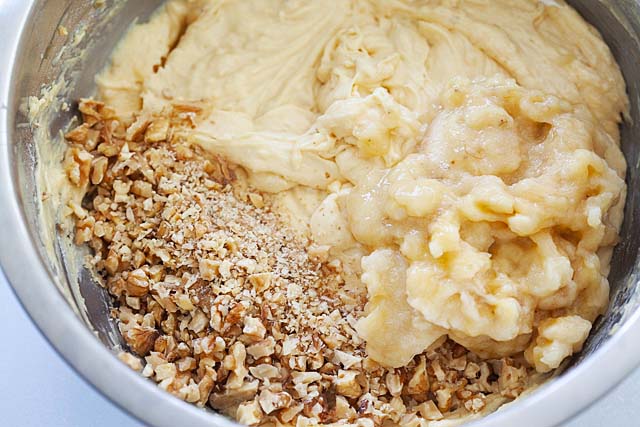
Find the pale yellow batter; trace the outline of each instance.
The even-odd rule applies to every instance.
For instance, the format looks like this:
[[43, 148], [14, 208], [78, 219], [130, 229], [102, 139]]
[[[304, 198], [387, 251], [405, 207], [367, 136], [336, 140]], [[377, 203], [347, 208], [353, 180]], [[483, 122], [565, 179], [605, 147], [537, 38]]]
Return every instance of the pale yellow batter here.
[[278, 208], [344, 265], [348, 286], [368, 286], [367, 316], [358, 322], [358, 333], [366, 340], [368, 353], [385, 366], [402, 366], [444, 334], [477, 353], [491, 357], [523, 352], [540, 373], [558, 367], [562, 360], [581, 348], [594, 320], [608, 306], [608, 264], [622, 218], [625, 195], [625, 162], [619, 147], [618, 126], [628, 107], [624, 81], [611, 53], [595, 30], [562, 1], [491, 0], [336, 0], [332, 1], [290, 0], [172, 0], [148, 23], [134, 27], [114, 54], [107, 70], [98, 79], [100, 97], [127, 118], [145, 111], [157, 112], [175, 102], [199, 103], [208, 112], [189, 136], [192, 142], [245, 168], [250, 185], [273, 194]]

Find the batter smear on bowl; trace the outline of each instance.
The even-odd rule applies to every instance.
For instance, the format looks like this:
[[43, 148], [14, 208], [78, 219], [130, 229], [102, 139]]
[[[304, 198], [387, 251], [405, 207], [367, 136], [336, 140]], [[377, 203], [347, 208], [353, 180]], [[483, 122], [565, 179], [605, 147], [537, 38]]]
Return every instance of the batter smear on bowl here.
[[184, 400], [217, 409], [248, 425], [311, 425], [327, 424], [436, 426], [478, 417], [513, 399], [580, 350], [594, 322], [608, 306], [608, 267], [623, 215], [626, 163], [619, 147], [619, 125], [628, 107], [624, 82], [611, 53], [598, 34], [563, 2], [514, 1], [389, 1], [343, 0], [332, 2], [282, 0], [204, 1], [172, 0], [163, 5], [148, 23], [134, 26], [112, 55], [111, 63], [98, 78], [98, 100], [81, 100], [82, 124], [65, 135], [70, 145], [64, 164], [70, 182], [84, 197], [69, 201], [68, 213], [76, 217], [76, 242], [93, 248], [91, 263], [114, 298], [114, 311], [127, 346], [120, 359]]

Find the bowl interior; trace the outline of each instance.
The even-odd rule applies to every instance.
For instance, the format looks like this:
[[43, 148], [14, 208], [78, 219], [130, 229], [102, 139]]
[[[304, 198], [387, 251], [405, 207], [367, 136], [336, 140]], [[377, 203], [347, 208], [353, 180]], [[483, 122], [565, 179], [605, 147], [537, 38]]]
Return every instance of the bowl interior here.
[[[39, 243], [40, 257], [69, 303], [102, 343], [109, 348], [122, 343], [115, 322], [109, 317], [110, 300], [105, 290], [94, 283], [89, 272], [81, 266], [83, 252], [74, 247], [69, 236], [57, 231], [55, 207], [41, 202], [39, 184], [53, 168], [60, 168], [62, 141], [57, 136], [75, 115], [78, 98], [90, 96], [94, 89], [93, 77], [105, 64], [109, 53], [133, 22], [144, 19], [157, 8], [162, 0], [106, 1], [106, 7], [96, 7], [86, 0], [38, 0], [28, 25], [38, 31], [27, 30], [23, 37], [13, 73], [14, 89], [10, 117], [13, 175], [22, 205], [23, 217], [27, 223], [32, 240]], [[568, 369], [574, 367], [603, 345], [640, 305], [638, 254], [640, 243], [640, 174], [640, 106], [640, 42], [637, 36], [640, 32], [640, 7], [635, 1], [575, 0], [569, 2], [592, 24], [601, 32], [619, 63], [626, 80], [631, 104], [631, 119], [622, 126], [623, 150], [628, 162], [627, 182], [629, 188], [620, 242], [614, 253], [611, 269], [611, 304], [607, 314], [598, 321], [582, 352], [570, 361]], [[51, 101], [39, 114], [39, 128], [31, 128], [24, 106], [28, 97], [40, 95], [42, 86], [54, 82], [64, 83], [52, 93]], [[45, 141], [52, 141], [54, 158], [42, 159], [43, 148], [34, 143]], [[61, 25], [68, 29], [70, 36], [64, 36], [58, 29]]]

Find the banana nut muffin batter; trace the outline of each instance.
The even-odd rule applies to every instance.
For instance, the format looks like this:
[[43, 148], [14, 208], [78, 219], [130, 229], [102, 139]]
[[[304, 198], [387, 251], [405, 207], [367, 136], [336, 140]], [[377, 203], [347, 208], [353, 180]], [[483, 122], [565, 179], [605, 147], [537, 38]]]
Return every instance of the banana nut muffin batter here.
[[[66, 136], [73, 145], [64, 161], [73, 184], [88, 192], [89, 206], [70, 205], [78, 220], [77, 243], [89, 242], [95, 251], [94, 263], [117, 300], [121, 329], [133, 352], [146, 358], [143, 373], [184, 399], [223, 410], [245, 423], [314, 425], [332, 423], [439, 425], [443, 416], [461, 419], [519, 395], [534, 375], [550, 372], [582, 347], [594, 321], [608, 307], [608, 265], [622, 219], [625, 196], [625, 167], [618, 127], [628, 108], [624, 80], [609, 50], [596, 31], [562, 1], [490, 0], [168, 0], [148, 23], [135, 25], [116, 49], [106, 70], [97, 77], [99, 100], [81, 103], [85, 123]], [[125, 352], [122, 358], [141, 370], [140, 360]]]

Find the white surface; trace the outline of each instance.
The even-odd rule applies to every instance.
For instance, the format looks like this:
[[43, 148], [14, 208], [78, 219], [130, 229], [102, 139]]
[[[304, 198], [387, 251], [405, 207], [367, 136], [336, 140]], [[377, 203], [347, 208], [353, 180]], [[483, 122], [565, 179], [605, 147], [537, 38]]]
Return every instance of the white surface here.
[[[0, 412], [0, 425], [8, 427], [89, 427], [144, 427], [141, 423], [131, 418], [113, 405], [79, 377], [54, 351], [33, 325], [12, 293], [0, 271]], [[562, 427], [614, 427], [640, 426], [640, 370], [632, 374], [619, 387], [571, 422], [567, 423]], [[51, 319], [55, 322], [55, 312], [51, 312]]]

